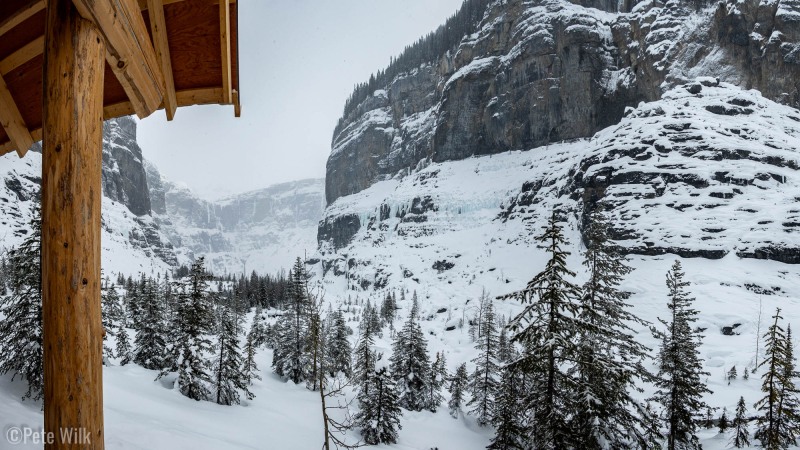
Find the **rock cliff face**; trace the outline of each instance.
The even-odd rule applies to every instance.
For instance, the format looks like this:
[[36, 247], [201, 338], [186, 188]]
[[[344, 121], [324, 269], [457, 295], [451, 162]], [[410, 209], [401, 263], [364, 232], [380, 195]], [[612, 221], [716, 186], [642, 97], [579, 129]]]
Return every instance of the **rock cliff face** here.
[[217, 273], [250, 271], [273, 272], [289, 266], [295, 257], [302, 256], [304, 252], [313, 253], [316, 248], [316, 230], [324, 208], [324, 181], [319, 179], [312, 179], [280, 184], [212, 202], [197, 197], [190, 189], [164, 179], [153, 165], [148, 163], [146, 168], [153, 210], [157, 222], [174, 246], [180, 248], [187, 258], [204, 255], [211, 269]]
[[423, 63], [415, 70], [399, 75], [348, 113], [336, 129], [327, 166], [326, 197], [328, 205], [340, 197], [358, 192], [378, 181], [407, 173], [430, 161], [439, 162], [540, 146], [546, 143], [589, 136], [621, 120], [626, 107], [659, 99], [664, 91], [707, 74], [744, 88], [760, 90], [765, 97], [790, 106], [800, 107], [800, 0], [728, 0], [716, 3], [702, 0], [635, 1], [589, 0], [570, 2], [563, 0], [499, 0], [490, 4], [476, 33], [464, 37], [458, 45], [432, 63]]
[[148, 215], [151, 211], [151, 202], [143, 162], [142, 152], [136, 140], [136, 122], [128, 116], [105, 122], [103, 129], [103, 191], [105, 196], [110, 199], [124, 204], [134, 214], [138, 216]]

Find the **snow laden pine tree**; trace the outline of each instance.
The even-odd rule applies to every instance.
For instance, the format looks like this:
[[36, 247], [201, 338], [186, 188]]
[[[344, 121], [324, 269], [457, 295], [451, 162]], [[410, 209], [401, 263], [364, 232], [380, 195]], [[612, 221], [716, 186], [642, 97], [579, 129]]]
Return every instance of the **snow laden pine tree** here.
[[393, 344], [393, 353], [390, 359], [390, 367], [392, 376], [396, 382], [400, 400], [400, 406], [411, 411], [421, 411], [430, 407], [429, 386], [431, 379], [431, 368], [427, 350], [427, 342], [418, 321], [418, 303], [415, 298], [409, 317], [403, 328], [399, 331]]
[[732, 423], [734, 434], [731, 440], [732, 445], [737, 448], [748, 447], [750, 446], [748, 425], [747, 410], [744, 398], [741, 396], [737, 404], [735, 416]]
[[446, 360], [444, 352], [437, 352], [434, 362], [431, 367], [431, 377], [428, 388], [429, 392], [428, 396], [429, 402], [428, 410], [435, 412], [441, 404], [444, 399], [441, 393], [448, 378], [448, 373], [446, 367]]
[[261, 303], [257, 303], [253, 320], [249, 334], [252, 338], [252, 342], [255, 348], [261, 347], [263, 345], [267, 343], [267, 325]]
[[360, 337], [354, 350], [353, 375], [352, 380], [361, 392], [369, 391], [369, 385], [372, 380], [375, 370], [377, 357], [373, 349], [374, 343], [374, 335], [375, 331], [368, 325], [360, 327]]
[[794, 384], [794, 378], [798, 377], [795, 368], [790, 332], [785, 331], [780, 324], [782, 318], [779, 307], [773, 317], [773, 322], [764, 335], [766, 357], [759, 363], [759, 368], [767, 368], [762, 377], [762, 391], [766, 395], [754, 405], [758, 413], [756, 429], [754, 437], [760, 441], [763, 448], [773, 450], [787, 448], [791, 445], [796, 445], [796, 438], [798, 434], [798, 420], [797, 389]]
[[[244, 359], [242, 367], [242, 373], [247, 386], [251, 386], [253, 384], [253, 380], [261, 380], [258, 367], [255, 361], [255, 357], [258, 347], [256, 338], [258, 331], [254, 331], [257, 327], [257, 317], [254, 317], [253, 323], [251, 324], [251, 328], [247, 335], [244, 348], [243, 347]], [[248, 398], [253, 398], [251, 394]]]
[[30, 233], [18, 248], [10, 250], [8, 254], [8, 268], [7, 281], [11, 292], [0, 300], [0, 370], [0, 374], [12, 373], [12, 381], [18, 377], [27, 382], [28, 388], [23, 398], [41, 399], [43, 395], [43, 347], [41, 271], [41, 219], [37, 208], [30, 222]]
[[349, 331], [345, 321], [343, 312], [339, 309], [330, 315], [330, 326], [327, 331], [328, 336], [325, 340], [326, 345], [324, 349], [325, 353], [325, 361], [323, 366], [333, 377], [340, 372], [349, 378], [352, 376], [351, 364], [352, 350], [348, 337]]
[[164, 376], [171, 371], [177, 372], [176, 386], [183, 395], [195, 400], [207, 400], [211, 398], [210, 387], [212, 383], [209, 358], [214, 353], [210, 337], [214, 329], [214, 315], [209, 286], [210, 277], [206, 272], [204, 266], [204, 258], [200, 257], [192, 264], [188, 277], [178, 282], [177, 289], [177, 310], [172, 328], [177, 335], [171, 347], [171, 356], [172, 366], [162, 372], [159, 378]]
[[448, 405], [450, 415], [454, 418], [458, 418], [465, 400], [467, 394], [468, 376], [466, 365], [466, 363], [462, 363], [457, 369], [453, 376], [450, 380], [450, 384], [448, 390], [451, 396]]
[[369, 383], [371, 387], [367, 392], [361, 391], [357, 397], [361, 409], [355, 416], [355, 425], [359, 428], [365, 443], [371, 445], [396, 443], [398, 430], [402, 428], [400, 424], [400, 419], [402, 412], [399, 405], [400, 401], [398, 397], [397, 387], [393, 378], [384, 367], [372, 374]]
[[134, 346], [134, 362], [144, 368], [154, 370], [161, 370], [165, 368], [165, 358], [167, 345], [166, 326], [164, 322], [166, 313], [163, 301], [159, 291], [159, 286], [153, 278], [143, 280], [139, 299], [140, 303], [140, 317], [137, 322], [136, 335]]
[[667, 450], [700, 449], [700, 444], [696, 434], [698, 426], [697, 418], [708, 406], [702, 399], [703, 395], [711, 393], [702, 379], [710, 374], [703, 371], [703, 361], [700, 357], [699, 347], [702, 337], [698, 329], [692, 327], [697, 319], [697, 311], [692, 308], [693, 300], [686, 291], [689, 282], [685, 281], [680, 261], [676, 260], [666, 277], [669, 298], [668, 305], [671, 315], [670, 320], [658, 319], [666, 329], [662, 331], [656, 331], [655, 336], [662, 341], [658, 357], [659, 370], [655, 382], [657, 390], [651, 400], [658, 402], [663, 407], [663, 417], [667, 430]]
[[316, 377], [312, 373], [311, 348], [308, 340], [309, 332], [309, 321], [310, 301], [307, 292], [307, 283], [308, 277], [301, 259], [298, 257], [289, 275], [289, 294], [285, 304], [285, 310], [276, 329], [276, 344], [273, 356], [272, 366], [277, 375], [287, 378], [297, 384]]
[[216, 353], [213, 365], [213, 398], [217, 404], [226, 405], [240, 404], [240, 391], [245, 394], [248, 399], [253, 399], [253, 395], [249, 390], [249, 379], [244, 370], [244, 362], [241, 355], [238, 341], [240, 328], [235, 313], [229, 306], [220, 306], [220, 320]]
[[522, 411], [520, 399], [524, 397], [524, 381], [518, 372], [518, 366], [511, 365], [503, 368], [501, 372], [501, 381], [498, 388], [494, 415], [491, 420], [491, 424], [495, 427], [495, 434], [490, 444], [487, 448], [493, 450], [525, 450], [527, 440], [524, 416], [524, 411]]
[[483, 295], [482, 299], [479, 329], [477, 335], [476, 348], [479, 352], [477, 357], [471, 361], [477, 366], [469, 379], [469, 388], [472, 398], [467, 404], [471, 408], [470, 412], [476, 416], [479, 425], [484, 426], [491, 422], [495, 412], [495, 400], [499, 387], [499, 367], [496, 357], [499, 347], [496, 319], [492, 302], [488, 295]]
[[116, 326], [123, 314], [119, 296], [115, 286], [107, 277], [101, 289], [101, 314], [103, 327], [105, 332], [103, 336], [104, 365], [107, 358], [113, 357], [114, 353], [111, 348], [107, 346], [108, 336], [116, 336]]
[[571, 374], [577, 382], [575, 413], [571, 420], [578, 446], [586, 450], [614, 447], [648, 447], [647, 438], [644, 431], [649, 420], [644, 407], [634, 395], [642, 392], [640, 386], [642, 380], [649, 381], [653, 376], [643, 367], [643, 362], [649, 359], [648, 349], [635, 340], [631, 324], [650, 325], [633, 314], [627, 301], [631, 294], [620, 289], [621, 282], [633, 269], [627, 265], [627, 258], [608, 240], [609, 225], [599, 209], [591, 218], [591, 222], [586, 229], [586, 249], [583, 263], [587, 270], [589, 280], [583, 285], [579, 314], [580, 319], [577, 339], [578, 353]]
[[580, 289], [571, 280], [575, 275], [566, 265], [567, 252], [562, 248], [567, 244], [562, 229], [554, 213], [549, 220], [543, 234], [535, 238], [545, 245], [549, 258], [544, 270], [534, 277], [523, 290], [499, 297], [499, 299], [515, 299], [524, 304], [523, 310], [508, 323], [513, 334], [512, 341], [522, 345], [522, 353], [513, 364], [523, 373], [528, 375], [531, 381], [521, 408], [533, 417], [527, 433], [531, 440], [526, 445], [536, 448], [572, 448], [575, 435], [569, 422], [574, 406], [573, 394], [577, 388], [568, 374], [566, 365], [577, 358], [577, 350], [574, 341], [580, 326], [578, 315], [579, 311]]

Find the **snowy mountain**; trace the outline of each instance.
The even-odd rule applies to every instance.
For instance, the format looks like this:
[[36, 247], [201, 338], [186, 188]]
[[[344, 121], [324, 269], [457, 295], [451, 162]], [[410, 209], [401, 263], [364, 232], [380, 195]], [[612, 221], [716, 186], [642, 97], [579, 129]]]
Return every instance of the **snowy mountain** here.
[[[121, 118], [104, 123], [102, 180], [103, 186], [102, 237], [102, 264], [106, 274], [122, 272], [129, 274], [140, 272], [159, 272], [177, 264], [175, 250], [150, 214], [150, 202], [142, 165], [143, 157], [135, 139], [136, 125], [132, 118]], [[0, 158], [0, 178], [3, 182], [0, 188], [0, 248], [7, 249], [22, 242], [27, 232], [37, 198], [41, 181], [41, 148], [38, 144], [22, 159], [10, 154]], [[128, 258], [118, 258], [119, 254], [128, 254]]]
[[[488, 4], [464, 36], [448, 37], [447, 30], [459, 24], [460, 15], [437, 36], [408, 51], [393, 65], [357, 92], [335, 130], [327, 166], [326, 198], [329, 205], [339, 197], [359, 192], [375, 182], [414, 170], [425, 158], [438, 162], [541, 146], [549, 142], [587, 137], [622, 120], [626, 107], [660, 99], [662, 92], [706, 74], [747, 89], [758, 89], [765, 97], [797, 108], [800, 102], [800, 0], [730, 0], [715, 2], [702, 0], [636, 1], [497, 0], [488, 2], [473, 0], [465, 4]], [[439, 45], [448, 49], [433, 55], [426, 51]]]
[[317, 245], [315, 239], [317, 226], [324, 209], [324, 181], [320, 179], [310, 179], [274, 185], [266, 188], [225, 198], [212, 202], [200, 198], [188, 188], [164, 179], [153, 164], [146, 163], [147, 177], [155, 220], [182, 255], [189, 259], [204, 255], [209, 268], [216, 274], [248, 272], [255, 270], [261, 273], [274, 273], [289, 266], [296, 257], [315, 251]]

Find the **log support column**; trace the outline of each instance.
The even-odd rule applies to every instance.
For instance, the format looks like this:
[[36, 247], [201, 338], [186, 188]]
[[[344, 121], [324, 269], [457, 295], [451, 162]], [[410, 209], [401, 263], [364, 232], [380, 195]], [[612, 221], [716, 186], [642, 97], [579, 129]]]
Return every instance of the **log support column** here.
[[44, 424], [46, 435], [52, 438], [46, 449], [104, 449], [102, 371], [102, 333], [100, 300], [102, 127], [105, 42], [95, 24], [82, 18], [71, 0], [46, 0], [47, 10], [44, 59], [42, 213], [42, 268], [44, 351]]

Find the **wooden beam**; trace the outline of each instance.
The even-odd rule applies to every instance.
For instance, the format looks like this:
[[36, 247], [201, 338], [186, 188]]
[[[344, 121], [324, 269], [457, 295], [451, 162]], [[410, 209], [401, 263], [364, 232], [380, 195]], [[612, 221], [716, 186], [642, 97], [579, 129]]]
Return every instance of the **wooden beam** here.
[[23, 157], [28, 150], [34, 143], [33, 139], [7, 86], [1, 75], [0, 77], [0, 124], [4, 128], [19, 156]]
[[228, 104], [232, 104], [232, 70], [230, 32], [230, 0], [219, 0], [220, 20], [220, 36], [222, 81], [223, 103]]
[[165, 86], [164, 106], [168, 122], [173, 120], [177, 106], [175, 88], [165, 19], [163, 7], [163, 0], [147, 0], [148, 4], [148, 12], [156, 55], [159, 61], [164, 78]]
[[[16, 150], [15, 145], [10, 141], [0, 145], [0, 156], [10, 153]], [[40, 128], [30, 132], [34, 142], [41, 141], [42, 137], [42, 129]]]
[[[82, 18], [72, 0], [49, 0], [45, 38], [43, 103], [42, 212], [42, 297], [44, 376], [44, 432], [55, 440], [44, 448], [60, 450], [103, 450], [104, 444], [102, 365], [102, 329], [100, 299], [102, 128], [103, 87], [106, 49], [102, 35], [95, 23]], [[70, 439], [64, 430], [75, 430]]]
[[13, 70], [43, 53], [44, 45], [44, 36], [40, 36], [0, 61], [0, 75], [6, 75]]
[[233, 97], [234, 113], [236, 118], [242, 117], [241, 116], [241, 107], [239, 94], [238, 90], [234, 90], [232, 91]]
[[19, 9], [15, 14], [11, 16], [2, 23], [0, 23], [0, 37], [6, 33], [45, 8], [45, 4], [44, 0], [32, 0], [24, 7]]
[[[163, 0], [163, 5], [167, 5], [175, 3], [177, 3], [185, 1], [186, 0]], [[144, 10], [148, 8], [147, 0], [138, 0], [141, 9]], [[220, 0], [208, 0], [210, 5], [211, 4], [218, 4]], [[236, 0], [229, 0], [230, 3], [236, 3]]]
[[73, 0], [77, 9], [84, 18], [96, 24], [106, 43], [107, 51], [106, 59], [133, 105], [137, 115], [141, 118], [147, 117], [160, 107], [164, 99], [164, 78], [146, 28], [137, 0]]

